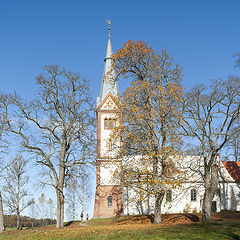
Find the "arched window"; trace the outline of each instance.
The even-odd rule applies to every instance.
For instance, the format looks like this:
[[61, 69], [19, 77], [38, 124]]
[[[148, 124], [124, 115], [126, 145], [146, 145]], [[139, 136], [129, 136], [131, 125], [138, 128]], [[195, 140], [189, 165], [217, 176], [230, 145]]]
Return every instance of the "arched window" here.
[[108, 196], [108, 207], [111, 207], [112, 205], [112, 196]]
[[104, 129], [112, 129], [116, 127], [116, 120], [111, 118], [105, 118], [104, 121]]
[[104, 120], [104, 129], [108, 129], [108, 119], [106, 117]]
[[168, 202], [172, 201], [172, 191], [171, 190], [167, 190], [166, 193], [166, 201]]
[[112, 129], [113, 127], [113, 119], [109, 118], [109, 129]]
[[197, 193], [196, 189], [191, 189], [191, 201], [196, 201], [197, 199]]

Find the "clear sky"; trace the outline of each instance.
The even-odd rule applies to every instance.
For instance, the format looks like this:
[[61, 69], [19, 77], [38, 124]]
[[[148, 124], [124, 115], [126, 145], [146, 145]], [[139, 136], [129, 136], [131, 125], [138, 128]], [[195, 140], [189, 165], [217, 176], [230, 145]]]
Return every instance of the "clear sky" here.
[[[147, 42], [157, 51], [164, 46], [175, 59], [176, 63], [183, 67], [185, 88], [189, 88], [198, 83], [208, 83], [210, 79], [225, 78], [229, 75], [239, 75], [239, 69], [234, 68], [234, 53], [240, 50], [240, 0], [147, 0], [96, 1], [68, 0], [11, 0], [5, 1], [1, 0], [0, 5], [0, 74], [1, 92], [5, 93], [15, 91], [24, 97], [30, 99], [35, 96], [36, 90], [35, 77], [40, 73], [43, 66], [49, 64], [58, 64], [89, 78], [94, 99], [99, 93], [107, 41], [107, 25], [105, 18], [112, 20], [111, 32], [113, 49], [114, 53], [125, 42], [129, 40], [142, 40]], [[124, 84], [120, 82], [120, 90], [124, 89]]]
[[[0, 80], [2, 92], [10, 92], [15, 90], [23, 96], [30, 98], [34, 96], [36, 91], [35, 77], [39, 74], [43, 65], [55, 63], [63, 66], [69, 70], [75, 71], [89, 78], [91, 82], [91, 87], [95, 98], [99, 92], [107, 41], [107, 26], [105, 18], [112, 19], [112, 38], [113, 52], [121, 47], [123, 43], [129, 40], [143, 40], [147, 42], [156, 50], [166, 47], [177, 63], [183, 67], [185, 88], [189, 88], [197, 83], [207, 82], [211, 79], [239, 74], [239, 70], [234, 68], [233, 54], [240, 49], [240, 19], [239, 15], [240, 5], [240, 0], [167, 0], [155, 0], [144, 1], [140, 0], [102, 1], [60, 0], [25, 0], [17, 1], [9, 0], [0, 2]], [[120, 83], [121, 90], [126, 86]]]

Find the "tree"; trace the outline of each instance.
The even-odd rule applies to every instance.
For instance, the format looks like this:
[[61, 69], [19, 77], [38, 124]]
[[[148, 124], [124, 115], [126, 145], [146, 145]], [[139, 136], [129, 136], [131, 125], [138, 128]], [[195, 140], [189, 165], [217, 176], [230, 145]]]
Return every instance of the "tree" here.
[[5, 227], [4, 226], [4, 220], [3, 211], [2, 196], [0, 191], [0, 232], [4, 231]]
[[[6, 125], [7, 127], [6, 120], [5, 112], [4, 110], [8, 104], [8, 102], [5, 98], [5, 96], [1, 94], [0, 97], [0, 152], [1, 154], [5, 153], [8, 147], [8, 143], [5, 139], [5, 135], [7, 131]], [[3, 232], [5, 228], [4, 225], [4, 218], [3, 207], [3, 203], [1, 189], [0, 190], [0, 233], [2, 230]], [[2, 174], [5, 169], [6, 169], [6, 165], [5, 164], [1, 157], [0, 159], [0, 164], [1, 162], [0, 171], [0, 177], [2, 177]]]
[[240, 130], [239, 132], [240, 126], [239, 116], [238, 118], [233, 125], [231, 132], [231, 137], [227, 143], [226, 144], [226, 148], [228, 156], [225, 157], [228, 159], [232, 159], [232, 157], [234, 161], [239, 161], [240, 159]]
[[47, 203], [49, 207], [49, 216], [52, 220], [53, 218], [53, 201], [50, 197], [47, 202]]
[[16, 95], [12, 96], [12, 103], [16, 109], [11, 119], [11, 114], [8, 114], [9, 119], [8, 124], [11, 131], [21, 137], [23, 141], [22, 143], [25, 148], [36, 157], [37, 164], [43, 166], [48, 176], [48, 181], [44, 183], [50, 185], [55, 188], [57, 199], [57, 221], [56, 228], [63, 227], [64, 221], [64, 190], [66, 178], [72, 166], [79, 164], [86, 164], [82, 160], [82, 148], [86, 149], [89, 157], [87, 161], [91, 161], [94, 154], [91, 149], [95, 141], [93, 140], [94, 132], [93, 130], [94, 122], [92, 115], [92, 100], [89, 91], [88, 82], [85, 78], [81, 78], [79, 74], [67, 71], [63, 68], [56, 65], [50, 65], [43, 68], [44, 72], [37, 77], [38, 93], [36, 99], [29, 103], [25, 103], [21, 98]]
[[25, 209], [33, 203], [30, 201], [26, 203], [24, 203], [24, 201], [25, 197], [29, 196], [29, 194], [24, 188], [25, 185], [29, 182], [29, 178], [26, 174], [26, 166], [27, 162], [21, 155], [17, 155], [11, 162], [7, 169], [7, 173], [5, 179], [6, 184], [4, 188], [4, 190], [7, 194], [6, 198], [4, 202], [7, 207], [10, 214], [14, 213], [17, 217], [17, 229], [21, 228], [20, 227], [20, 215], [24, 209]]
[[232, 129], [239, 116], [240, 104], [240, 79], [230, 77], [227, 81], [220, 80], [218, 81], [213, 81], [210, 88], [203, 85], [199, 85], [195, 87], [185, 95], [183, 106], [183, 110], [184, 114], [182, 120], [182, 127], [186, 136], [191, 138], [191, 143], [196, 145], [198, 148], [198, 153], [203, 162], [203, 170], [199, 169], [203, 178], [205, 191], [204, 193], [202, 209], [202, 217], [203, 221], [211, 221], [211, 207], [214, 196], [218, 188], [218, 166], [217, 157], [221, 149], [226, 145], [233, 135]]
[[[178, 133], [178, 125], [180, 118], [180, 113], [179, 109], [182, 96], [183, 95], [181, 83], [182, 75], [181, 68], [173, 63], [173, 58], [168, 55], [165, 48], [158, 54], [144, 42], [140, 41], [138, 42], [130, 41], [120, 48], [113, 57], [114, 61], [114, 67], [118, 75], [131, 80], [131, 86], [126, 89], [121, 99], [121, 105], [123, 116], [122, 123], [119, 123], [121, 136], [115, 134], [115, 136], [123, 138], [123, 152], [125, 156], [128, 154], [130, 162], [123, 163], [123, 173], [128, 175], [123, 180], [129, 179], [127, 184], [135, 185], [139, 190], [140, 198], [144, 195], [142, 192], [153, 195], [155, 200], [154, 217], [154, 223], [161, 223], [161, 208], [166, 189], [176, 186], [177, 181], [177, 169], [170, 157], [176, 155], [181, 139]], [[128, 167], [132, 165], [132, 169]]]
[[69, 212], [72, 216], [72, 220], [75, 221], [76, 217], [76, 212], [75, 214], [76, 208], [76, 200], [77, 190], [79, 186], [79, 185], [77, 181], [77, 168], [73, 168], [72, 173], [70, 176], [69, 180], [67, 182], [67, 193], [66, 195], [69, 208]]
[[34, 218], [35, 218], [35, 208], [36, 202], [34, 198], [32, 198], [31, 201], [32, 202], [31, 207], [31, 217]]
[[39, 198], [40, 199], [38, 199], [41, 206], [41, 215], [43, 219], [46, 217], [45, 208], [46, 197], [44, 193], [42, 193]]
[[86, 166], [81, 166], [79, 167], [75, 167], [73, 168], [68, 180], [67, 181], [67, 194], [66, 194], [68, 206], [68, 214], [72, 216], [73, 221], [75, 221], [77, 215], [76, 210], [77, 209], [81, 209], [81, 213], [83, 213], [84, 214], [87, 209], [87, 205], [89, 202], [91, 195], [91, 190], [90, 186], [91, 184], [91, 180], [89, 170]]

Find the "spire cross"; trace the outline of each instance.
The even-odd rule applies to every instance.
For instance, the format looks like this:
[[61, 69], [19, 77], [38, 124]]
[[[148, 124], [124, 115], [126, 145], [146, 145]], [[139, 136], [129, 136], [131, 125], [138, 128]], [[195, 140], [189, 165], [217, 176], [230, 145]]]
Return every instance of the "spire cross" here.
[[111, 28], [110, 27], [111, 21], [107, 19], [106, 20], [108, 24], [108, 35], [110, 39], [111, 34], [110, 33]]

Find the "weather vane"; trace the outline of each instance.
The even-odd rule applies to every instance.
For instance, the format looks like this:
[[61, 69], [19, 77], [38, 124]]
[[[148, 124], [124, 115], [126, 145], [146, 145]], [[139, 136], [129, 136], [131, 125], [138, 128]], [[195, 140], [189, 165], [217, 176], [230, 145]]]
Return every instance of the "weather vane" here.
[[108, 24], [108, 29], [109, 33], [108, 34], [110, 38], [110, 30], [111, 28], [110, 27], [111, 21], [107, 19], [106, 20]]

